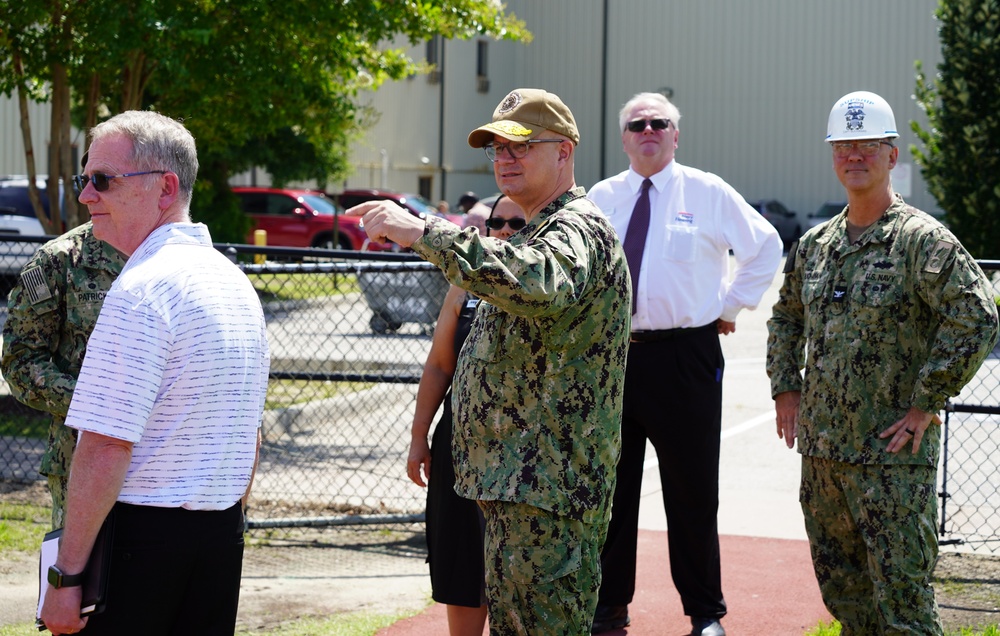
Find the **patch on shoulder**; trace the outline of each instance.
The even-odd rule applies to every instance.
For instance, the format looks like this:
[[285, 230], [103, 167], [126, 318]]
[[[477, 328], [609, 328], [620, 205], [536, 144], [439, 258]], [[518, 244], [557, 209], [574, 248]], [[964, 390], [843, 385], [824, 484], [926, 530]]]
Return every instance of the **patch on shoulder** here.
[[36, 266], [22, 272], [21, 277], [22, 286], [29, 298], [32, 305], [33, 305], [53, 297], [40, 267]]
[[954, 250], [956, 244], [943, 240], [938, 240], [931, 249], [929, 258], [924, 268], [925, 272], [937, 274], [941, 272], [948, 258]]

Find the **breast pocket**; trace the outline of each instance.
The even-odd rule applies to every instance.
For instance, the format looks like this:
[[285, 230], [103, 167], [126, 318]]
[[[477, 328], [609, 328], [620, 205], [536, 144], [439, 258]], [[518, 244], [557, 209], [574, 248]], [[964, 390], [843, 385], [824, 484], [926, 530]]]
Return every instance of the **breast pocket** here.
[[663, 244], [663, 258], [673, 261], [691, 263], [696, 261], [698, 228], [692, 226], [671, 224], [666, 226]]
[[902, 297], [902, 289], [898, 281], [881, 282], [865, 281], [854, 286], [851, 292], [852, 322], [858, 333], [867, 340], [890, 343], [896, 342], [899, 329], [899, 307]]

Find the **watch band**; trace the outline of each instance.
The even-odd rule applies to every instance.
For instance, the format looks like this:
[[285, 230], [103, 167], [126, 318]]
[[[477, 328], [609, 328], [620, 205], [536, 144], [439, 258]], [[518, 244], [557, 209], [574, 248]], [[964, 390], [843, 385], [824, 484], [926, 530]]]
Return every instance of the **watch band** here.
[[84, 576], [83, 572], [72, 575], [65, 574], [57, 566], [53, 565], [48, 568], [47, 578], [48, 582], [56, 589], [79, 586], [83, 583]]

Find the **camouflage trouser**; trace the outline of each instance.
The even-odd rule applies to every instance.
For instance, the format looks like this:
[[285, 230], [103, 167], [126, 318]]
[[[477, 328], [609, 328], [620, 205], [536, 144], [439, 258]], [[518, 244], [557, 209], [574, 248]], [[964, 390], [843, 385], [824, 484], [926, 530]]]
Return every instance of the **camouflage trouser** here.
[[601, 579], [600, 553], [607, 531], [607, 523], [588, 524], [524, 504], [493, 501], [479, 501], [486, 519], [485, 550], [487, 598], [491, 636], [511, 636], [515, 635], [580, 636], [590, 634]]
[[803, 455], [800, 499], [810, 543], [814, 568], [824, 602], [831, 613], [842, 625], [841, 636], [916, 634], [940, 636], [943, 632], [931, 580], [938, 550], [935, 528], [937, 516], [936, 469], [914, 465], [855, 465]]
[[52, 501], [52, 508], [51, 521], [53, 530], [63, 527], [65, 522], [65, 510], [68, 476], [56, 475], [50, 475], [47, 479]]

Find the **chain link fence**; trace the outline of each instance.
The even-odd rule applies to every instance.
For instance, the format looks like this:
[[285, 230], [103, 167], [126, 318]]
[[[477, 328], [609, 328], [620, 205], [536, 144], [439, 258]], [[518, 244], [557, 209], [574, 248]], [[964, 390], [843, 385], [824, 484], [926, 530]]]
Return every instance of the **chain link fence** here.
[[[947, 406], [945, 416], [941, 468], [939, 475], [941, 504], [939, 533], [942, 545], [964, 544], [976, 549], [1000, 552], [1000, 344], [999, 342], [971, 382]], [[978, 261], [992, 281], [995, 297], [1000, 298], [1000, 261]]]
[[[248, 519], [251, 545], [272, 547], [273, 562], [254, 562], [264, 570], [307, 571], [317, 560], [307, 547], [337, 547], [345, 543], [389, 547], [418, 555], [426, 491], [407, 480], [402, 464], [408, 449], [417, 386], [447, 285], [439, 270], [411, 255], [219, 245], [245, 272], [259, 292], [266, 315], [271, 352], [271, 377], [262, 430], [263, 445]], [[1000, 544], [1000, 346], [946, 412], [941, 481], [941, 535], [944, 543], [964, 543], [998, 552]], [[45, 442], [36, 435], [6, 435], [0, 438], [0, 478], [23, 481], [39, 479], [36, 469]], [[0, 418], [30, 412], [8, 396], [0, 395]], [[1000, 296], [1000, 261], [983, 261]]]

